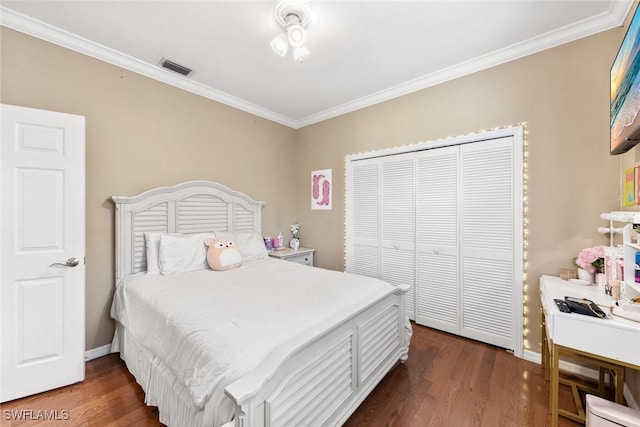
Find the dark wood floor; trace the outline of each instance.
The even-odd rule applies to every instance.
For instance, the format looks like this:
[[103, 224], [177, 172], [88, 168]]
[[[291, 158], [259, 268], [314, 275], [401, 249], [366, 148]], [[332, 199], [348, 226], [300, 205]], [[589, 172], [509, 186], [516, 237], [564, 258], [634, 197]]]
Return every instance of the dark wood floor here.
[[[346, 427], [375, 426], [474, 426], [537, 427], [550, 425], [550, 415], [548, 411], [549, 385], [545, 380], [540, 366], [515, 357], [501, 349], [416, 325], [407, 363], [395, 367], [383, 380], [346, 423]], [[81, 383], [0, 405], [0, 423], [1, 427], [18, 426], [160, 426], [157, 410], [144, 405], [143, 393], [116, 353], [87, 362], [86, 380]], [[16, 410], [28, 410], [34, 417], [42, 410], [55, 411], [60, 421], [19, 421], [6, 419]], [[562, 407], [573, 407], [569, 390], [562, 390], [560, 401]], [[578, 426], [579, 424], [560, 418], [560, 427]]]

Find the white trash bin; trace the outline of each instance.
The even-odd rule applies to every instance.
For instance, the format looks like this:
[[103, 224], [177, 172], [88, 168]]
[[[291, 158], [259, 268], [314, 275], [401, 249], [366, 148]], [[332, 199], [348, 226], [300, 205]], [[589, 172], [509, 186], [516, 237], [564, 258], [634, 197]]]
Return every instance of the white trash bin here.
[[640, 427], [640, 411], [635, 410], [606, 400], [594, 395], [586, 394], [586, 427]]

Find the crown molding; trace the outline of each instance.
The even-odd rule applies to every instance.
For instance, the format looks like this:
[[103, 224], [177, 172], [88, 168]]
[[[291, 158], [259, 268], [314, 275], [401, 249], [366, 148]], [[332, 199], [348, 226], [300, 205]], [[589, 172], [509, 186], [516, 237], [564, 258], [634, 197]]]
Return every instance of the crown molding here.
[[613, 0], [609, 11], [579, 22], [527, 40], [470, 60], [463, 62], [424, 76], [383, 90], [301, 119], [296, 122], [296, 127], [300, 128], [352, 112], [433, 86], [484, 70], [511, 61], [623, 25], [626, 18], [634, 2], [633, 0], [618, 1]]
[[201, 96], [294, 129], [300, 128], [333, 118], [477, 72], [616, 27], [622, 26], [634, 2], [633, 0], [617, 1], [612, 1], [609, 11], [593, 17], [508, 47], [383, 90], [349, 102], [297, 120], [274, 112], [226, 93], [204, 85], [133, 57], [14, 11], [0, 5], [0, 25], [61, 46]]
[[187, 91], [274, 122], [290, 127], [295, 128], [296, 122], [289, 118], [210, 87], [194, 81], [105, 46], [14, 11], [0, 5], [0, 25], [66, 48], [134, 72]]

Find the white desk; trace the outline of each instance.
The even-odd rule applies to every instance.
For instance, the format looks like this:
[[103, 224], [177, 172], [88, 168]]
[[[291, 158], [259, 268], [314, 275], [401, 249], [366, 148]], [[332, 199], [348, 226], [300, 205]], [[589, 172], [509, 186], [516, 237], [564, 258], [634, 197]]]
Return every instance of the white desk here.
[[[599, 292], [596, 285], [584, 286], [573, 284], [553, 276], [540, 276], [540, 292], [543, 311], [543, 324], [542, 328], [543, 342], [542, 348], [543, 354], [542, 361], [546, 373], [550, 367], [551, 394], [550, 399], [552, 418], [552, 426], [558, 426], [558, 414], [584, 423], [584, 411], [578, 403], [578, 415], [558, 408], [559, 368], [560, 356], [595, 363], [601, 367], [599, 388], [595, 391], [602, 393], [604, 389], [604, 368], [616, 372], [616, 402], [622, 403], [624, 367], [640, 369], [640, 323], [613, 316], [606, 307], [614, 305], [615, 301], [610, 297]], [[564, 299], [565, 296], [582, 297], [587, 298], [602, 306], [607, 315], [604, 319], [577, 314], [560, 312], [553, 299]], [[574, 398], [577, 393], [574, 387]]]

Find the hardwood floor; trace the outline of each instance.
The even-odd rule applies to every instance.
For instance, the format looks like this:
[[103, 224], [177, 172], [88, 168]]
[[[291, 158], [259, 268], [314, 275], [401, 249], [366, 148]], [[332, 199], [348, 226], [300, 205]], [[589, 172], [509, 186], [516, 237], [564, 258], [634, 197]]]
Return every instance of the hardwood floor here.
[[[346, 423], [345, 427], [376, 426], [474, 426], [537, 427], [550, 425], [549, 403], [549, 383], [545, 381], [539, 365], [517, 358], [501, 349], [427, 328], [415, 325], [408, 362], [395, 367], [382, 381]], [[87, 362], [85, 382], [0, 405], [0, 423], [1, 427], [18, 426], [161, 426], [156, 409], [145, 405], [143, 393], [116, 353]], [[16, 413], [33, 419], [41, 415], [38, 411], [55, 411], [47, 413], [59, 420], [47, 421], [10, 419]], [[569, 390], [562, 390], [560, 401], [562, 407], [571, 408], [573, 404]], [[560, 417], [560, 427], [580, 426]]]
[[[344, 427], [369, 426], [504, 426], [534, 427], [551, 425], [549, 409], [549, 383], [545, 381], [541, 366], [515, 357], [502, 349], [442, 332], [414, 325], [414, 334], [407, 363], [396, 367], [377, 387], [346, 423]], [[563, 408], [575, 408], [569, 390], [563, 390], [560, 403]], [[561, 417], [558, 424], [565, 427], [581, 425]]]

